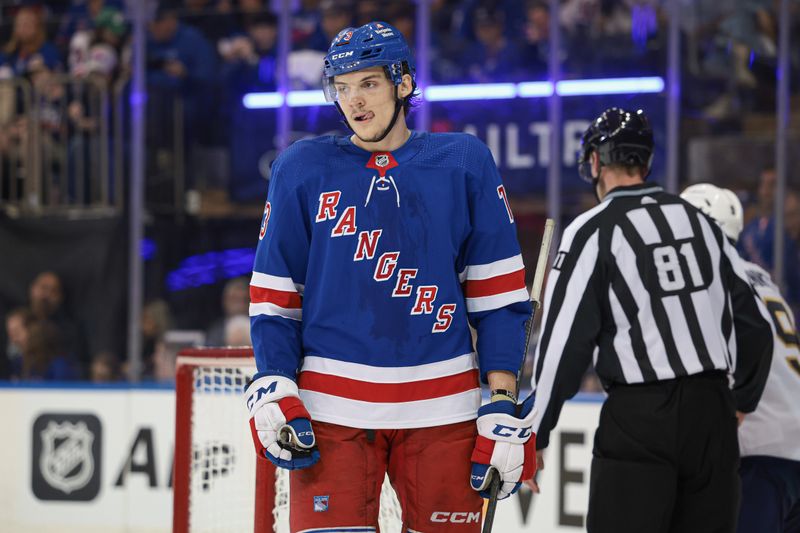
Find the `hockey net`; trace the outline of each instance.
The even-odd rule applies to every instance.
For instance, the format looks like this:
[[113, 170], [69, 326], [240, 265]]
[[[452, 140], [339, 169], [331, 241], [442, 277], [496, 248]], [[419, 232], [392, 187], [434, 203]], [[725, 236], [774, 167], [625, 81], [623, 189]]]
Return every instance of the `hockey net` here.
[[[179, 354], [176, 369], [176, 429], [175, 440], [173, 533], [266, 532], [289, 533], [289, 477], [286, 471], [272, 468], [268, 461], [256, 460], [243, 393], [249, 378], [256, 372], [252, 349], [227, 348], [223, 349], [187, 349]], [[379, 524], [381, 533], [400, 533], [402, 524], [400, 506], [387, 478], [383, 486]]]

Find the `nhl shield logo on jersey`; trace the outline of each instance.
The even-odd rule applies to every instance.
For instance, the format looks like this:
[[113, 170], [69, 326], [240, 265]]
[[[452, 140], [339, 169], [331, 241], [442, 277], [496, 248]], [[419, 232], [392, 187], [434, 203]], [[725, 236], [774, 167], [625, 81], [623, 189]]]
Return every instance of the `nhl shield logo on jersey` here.
[[34, 442], [32, 487], [35, 495], [41, 500], [69, 500], [86, 501], [94, 499], [99, 492], [101, 475], [100, 469], [102, 432], [99, 420], [96, 416], [88, 414], [43, 414], [34, 422], [33, 435]]
[[367, 168], [377, 170], [380, 176], [386, 176], [386, 171], [398, 166], [397, 162], [390, 152], [373, 152], [366, 165]]

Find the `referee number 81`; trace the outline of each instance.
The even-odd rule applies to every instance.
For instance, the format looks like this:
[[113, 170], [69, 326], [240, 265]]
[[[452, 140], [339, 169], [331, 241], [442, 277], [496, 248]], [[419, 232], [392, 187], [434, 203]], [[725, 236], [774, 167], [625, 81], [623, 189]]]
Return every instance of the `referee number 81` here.
[[669, 292], [679, 291], [685, 289], [687, 285], [685, 274], [681, 259], [682, 258], [688, 272], [688, 276], [691, 284], [690, 289], [699, 289], [705, 286], [703, 276], [691, 242], [687, 241], [679, 245], [666, 245], [655, 247], [652, 251], [654, 264], [657, 270], [659, 283], [662, 290]]

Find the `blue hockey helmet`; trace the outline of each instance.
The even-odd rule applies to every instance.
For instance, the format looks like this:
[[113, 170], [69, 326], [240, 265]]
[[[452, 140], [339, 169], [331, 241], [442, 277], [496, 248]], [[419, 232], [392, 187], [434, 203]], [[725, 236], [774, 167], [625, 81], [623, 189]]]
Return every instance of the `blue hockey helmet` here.
[[653, 158], [654, 143], [652, 129], [646, 116], [642, 110], [632, 112], [619, 108], [613, 107], [606, 110], [592, 122], [583, 135], [578, 160], [579, 174], [585, 181], [594, 182], [591, 172], [591, 153], [597, 151], [601, 165], [616, 164], [631, 166], [639, 166], [645, 169], [645, 177], [649, 174]]
[[377, 66], [383, 66], [394, 85], [401, 85], [405, 65], [415, 85], [415, 67], [410, 49], [402, 33], [386, 22], [374, 21], [357, 28], [348, 27], [339, 32], [332, 42], [324, 59], [323, 78], [323, 87], [326, 100], [332, 102], [336, 100], [336, 93], [332, 79], [336, 76]]

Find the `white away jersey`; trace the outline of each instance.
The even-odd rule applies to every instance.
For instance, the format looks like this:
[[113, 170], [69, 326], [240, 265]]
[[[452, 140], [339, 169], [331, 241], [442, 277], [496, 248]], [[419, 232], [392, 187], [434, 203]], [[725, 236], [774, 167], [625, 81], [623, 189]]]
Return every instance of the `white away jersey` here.
[[767, 272], [754, 263], [745, 263], [748, 277], [769, 311], [775, 336], [774, 349], [770, 371], [763, 394], [756, 410], [747, 415], [739, 430], [740, 451], [742, 456], [755, 455], [764, 455], [800, 461], [800, 348], [793, 314]]
[[[415, 134], [396, 151], [370, 153], [354, 145], [348, 137], [321, 137], [294, 143], [274, 163], [251, 284], [252, 337], [259, 374], [281, 374], [297, 381], [301, 397], [313, 419], [358, 428], [401, 428], [426, 427], [474, 419], [480, 403], [479, 379], [491, 370], [518, 371], [524, 349], [524, 325], [530, 311], [516, 229], [501, 180], [488, 147], [469, 134]], [[477, 357], [468, 325], [478, 330]]]

